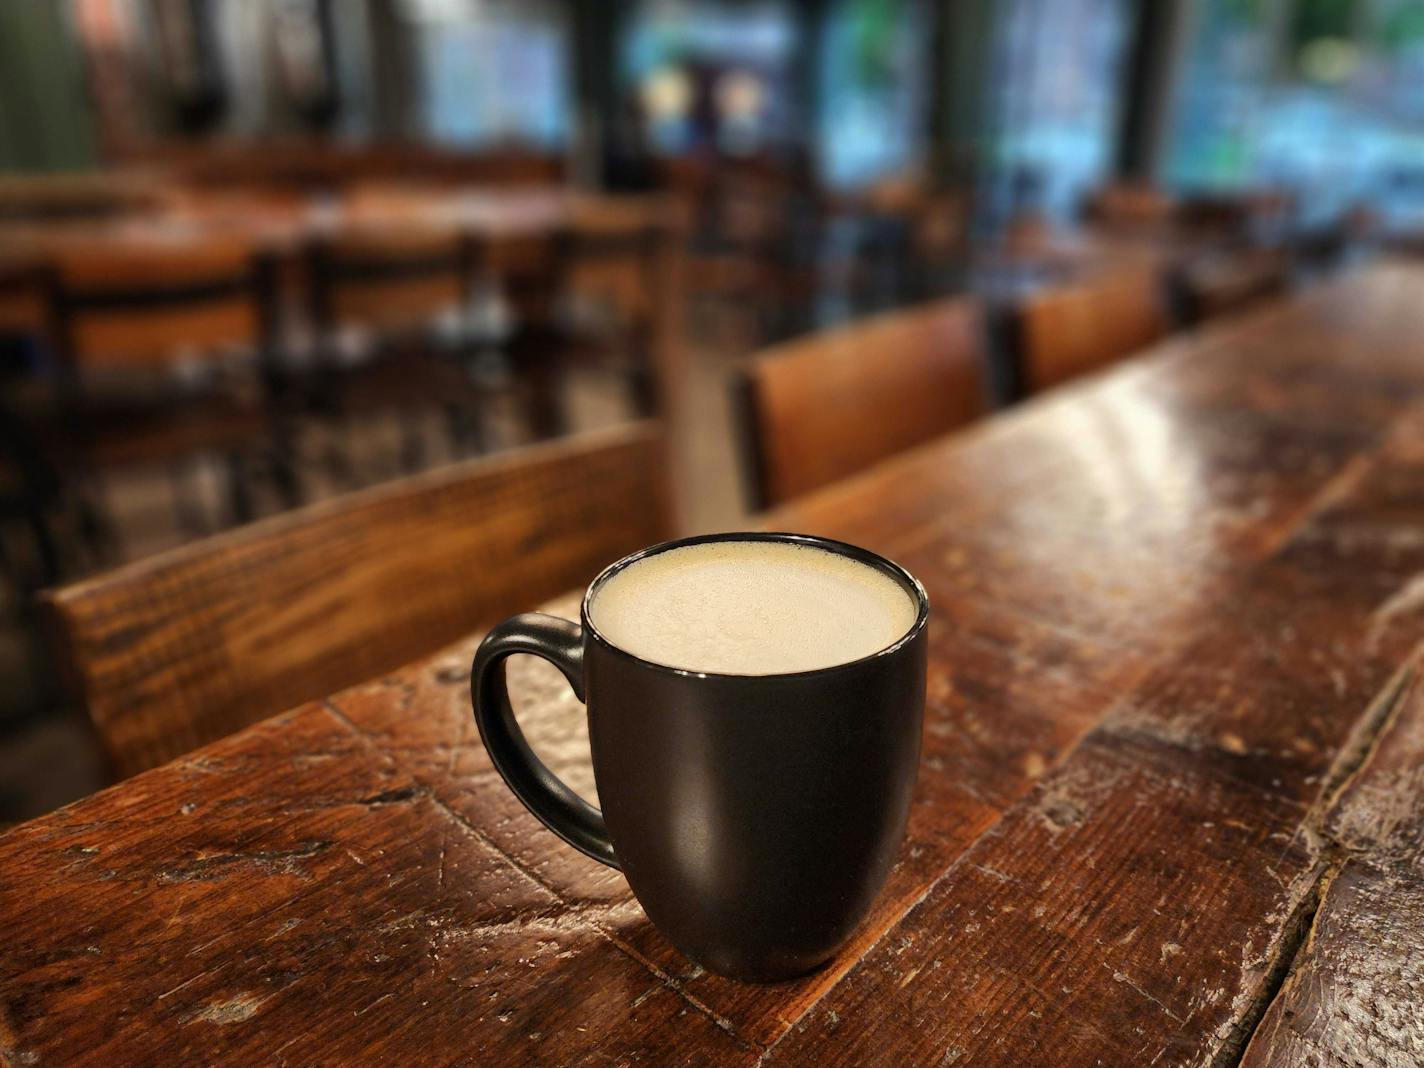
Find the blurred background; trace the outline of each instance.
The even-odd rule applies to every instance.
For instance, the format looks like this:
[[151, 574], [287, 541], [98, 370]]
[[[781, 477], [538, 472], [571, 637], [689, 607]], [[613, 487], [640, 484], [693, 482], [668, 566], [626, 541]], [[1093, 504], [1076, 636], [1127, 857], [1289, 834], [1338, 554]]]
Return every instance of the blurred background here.
[[51, 643], [42, 591], [279, 513], [479, 456], [655, 414], [666, 425], [679, 530], [734, 528], [769, 497], [751, 476], [733, 382], [757, 351], [882, 313], [968, 293], [989, 308], [985, 382], [991, 406], [1010, 405], [1033, 390], [1015, 350], [1013, 309], [1032, 294], [1126, 269], [1159, 277], [1174, 329], [1193, 329], [1374, 256], [1424, 251], [1424, 1], [1408, 0], [11, 0], [0, 9], [0, 820], [21, 820], [95, 789], [111, 777]]

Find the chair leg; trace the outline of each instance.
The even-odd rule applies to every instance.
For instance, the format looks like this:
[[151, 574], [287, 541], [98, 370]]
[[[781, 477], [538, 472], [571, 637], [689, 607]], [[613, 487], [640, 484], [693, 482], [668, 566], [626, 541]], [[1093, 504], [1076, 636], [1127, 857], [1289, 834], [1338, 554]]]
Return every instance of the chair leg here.
[[568, 422], [564, 393], [565, 363], [562, 357], [565, 340], [557, 329], [537, 327], [527, 327], [514, 337], [506, 347], [519, 379], [525, 404], [525, 417], [531, 432], [535, 438], [559, 437], [567, 431]]
[[91, 498], [88, 485], [80, 485], [72, 491], [73, 505], [80, 538], [96, 564], [113, 564], [122, 557], [121, 541], [114, 524], [102, 507]]
[[169, 482], [173, 496], [174, 514], [180, 531], [191, 537], [201, 537], [210, 532], [210, 525], [200, 504], [196, 502], [192, 491], [192, 476], [201, 470], [202, 458], [192, 458], [186, 461], [174, 461], [170, 467]]
[[59, 558], [54, 538], [41, 508], [36, 501], [26, 507], [26, 517], [39, 561], [40, 569], [40, 583], [46, 588], [57, 582], [60, 574]]
[[298, 472], [296, 439], [299, 428], [289, 416], [280, 415], [275, 417], [270, 425], [267, 443], [262, 455], [264, 470], [285, 510], [300, 507], [305, 501]]
[[488, 450], [485, 423], [482, 412], [477, 402], [446, 404], [444, 411], [447, 438], [450, 442], [452, 451], [456, 458], [482, 453]]
[[544, 354], [525, 362], [527, 383], [526, 398], [526, 416], [530, 429], [536, 438], [551, 438], [560, 436], [566, 432], [568, 422], [562, 388], [563, 382], [562, 368], [558, 361]]
[[356, 487], [358, 481], [354, 464], [351, 458], [352, 432], [349, 418], [343, 413], [328, 421], [324, 427], [326, 439], [323, 444], [322, 461], [328, 479], [336, 489], [349, 490]]
[[654, 340], [649, 329], [632, 331], [627, 343], [627, 350], [631, 358], [631, 367], [629, 371], [629, 386], [635, 414], [640, 418], [658, 417], [661, 407], [661, 398], [659, 394], [659, 379], [654, 366]]
[[407, 474], [416, 472], [426, 467], [427, 451], [420, 411], [414, 410], [403, 413], [399, 418], [400, 430], [400, 440], [399, 463], [401, 472]]
[[285, 509], [293, 509], [301, 506], [305, 501], [297, 471], [293, 451], [284, 443], [272, 451], [269, 466], [271, 479]]
[[24, 523], [29, 529], [34, 559], [26, 559], [24, 553], [19, 556], [11, 552], [6, 538], [0, 535], [0, 574], [6, 574], [14, 588], [24, 601], [35, 591], [54, 585], [60, 578], [59, 559], [54, 540], [42, 513], [25, 504]]
[[236, 525], [247, 524], [255, 517], [246, 461], [242, 451], [233, 448], [226, 454], [225, 461], [228, 504], [231, 517]]

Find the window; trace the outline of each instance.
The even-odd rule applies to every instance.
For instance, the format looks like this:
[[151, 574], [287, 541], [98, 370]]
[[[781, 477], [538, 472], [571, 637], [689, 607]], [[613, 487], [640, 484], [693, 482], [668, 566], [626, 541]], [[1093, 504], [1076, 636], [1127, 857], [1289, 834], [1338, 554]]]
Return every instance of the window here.
[[1402, 222], [1424, 214], [1424, 6], [1416, 0], [1375, 0], [1367, 5], [1347, 0], [1302, 0], [1276, 18], [1264, 0], [1209, 0], [1198, 7], [1178, 88], [1167, 168], [1169, 183], [1182, 190], [1277, 186], [1295, 190], [1305, 224], [1329, 219], [1356, 205], [1366, 204], [1390, 222]]
[[500, 143], [518, 143], [556, 150], [566, 142], [569, 124], [568, 26], [561, 7], [550, 0], [487, 0], [477, 3], [448, 0], [407, 0], [407, 15], [413, 22], [412, 37], [423, 81], [421, 113], [427, 134], [438, 141], [470, 147]]

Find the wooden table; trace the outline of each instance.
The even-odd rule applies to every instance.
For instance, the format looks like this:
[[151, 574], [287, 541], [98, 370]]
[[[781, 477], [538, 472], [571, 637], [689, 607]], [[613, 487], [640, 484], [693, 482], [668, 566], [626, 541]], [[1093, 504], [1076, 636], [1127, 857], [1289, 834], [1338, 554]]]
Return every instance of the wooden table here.
[[[429, 226], [460, 231], [482, 241], [485, 265], [497, 274], [529, 269], [544, 254], [540, 243], [577, 220], [596, 220], [611, 214], [667, 229], [681, 225], [668, 198], [649, 195], [599, 195], [559, 187], [434, 189], [418, 186], [384, 185], [358, 188], [345, 195], [301, 196], [256, 193], [197, 192], [175, 196], [160, 206], [99, 219], [20, 221], [0, 221], [0, 332], [41, 333], [47, 324], [38, 289], [45, 271], [64, 259], [98, 247], [125, 250], [239, 237], [252, 242], [254, 250], [273, 257], [286, 269], [300, 268], [300, 255], [314, 238], [346, 228], [395, 228]], [[26, 289], [3, 277], [22, 275], [33, 280]]]
[[[1150, 1065], [1416, 1064], [1424, 1058], [1424, 697], [1418, 658], [1424, 603], [1424, 267], [1384, 266], [1195, 337], [913, 453], [771, 517], [771, 525], [841, 536], [895, 556], [924, 580], [934, 602], [924, 760], [907, 839], [871, 918], [837, 961], [805, 980], [773, 986], [738, 985], [689, 965], [650, 928], [620, 877], [565, 846], [528, 817], [490, 768], [467, 712], [468, 642], [429, 661], [290, 713], [0, 837], [0, 1056], [12, 1064], [241, 1063]], [[590, 790], [580, 711], [561, 683], [531, 669], [519, 682], [528, 729], [554, 769]]]

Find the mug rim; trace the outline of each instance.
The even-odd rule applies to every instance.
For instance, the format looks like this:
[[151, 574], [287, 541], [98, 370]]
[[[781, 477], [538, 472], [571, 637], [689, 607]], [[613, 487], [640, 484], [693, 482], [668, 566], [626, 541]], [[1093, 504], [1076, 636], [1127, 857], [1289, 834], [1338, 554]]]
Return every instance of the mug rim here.
[[[789, 680], [804, 679], [856, 668], [894, 654], [914, 640], [927, 626], [930, 609], [929, 597], [922, 583], [905, 568], [884, 556], [859, 546], [823, 536], [781, 531], [733, 531], [689, 536], [660, 542], [627, 555], [605, 567], [589, 584], [581, 601], [580, 621], [585, 633], [610, 652], [649, 669], [688, 678], [755, 680]], [[591, 620], [590, 608], [594, 598], [603, 585], [618, 573], [647, 558], [674, 549], [700, 544], [740, 541], [764, 541], [813, 547], [871, 566], [895, 579], [916, 602], [916, 619], [902, 636], [883, 648], [853, 660], [800, 671], [763, 674], [703, 671], [677, 667], [646, 659], [623, 648], [601, 633]]]

